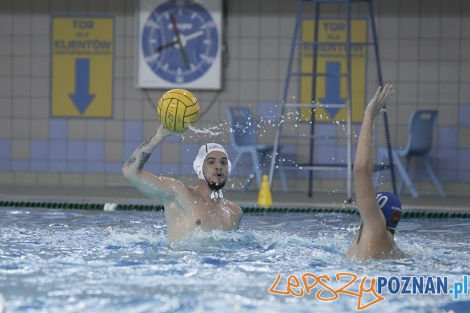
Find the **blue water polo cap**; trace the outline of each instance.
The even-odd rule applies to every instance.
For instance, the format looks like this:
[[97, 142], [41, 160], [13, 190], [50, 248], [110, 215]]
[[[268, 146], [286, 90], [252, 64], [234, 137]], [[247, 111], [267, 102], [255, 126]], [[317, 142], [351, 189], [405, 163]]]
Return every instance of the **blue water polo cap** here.
[[387, 192], [377, 192], [376, 195], [377, 202], [379, 207], [382, 211], [385, 217], [386, 221], [386, 225], [388, 229], [394, 230], [398, 224], [402, 213], [401, 203], [398, 197], [391, 193]]

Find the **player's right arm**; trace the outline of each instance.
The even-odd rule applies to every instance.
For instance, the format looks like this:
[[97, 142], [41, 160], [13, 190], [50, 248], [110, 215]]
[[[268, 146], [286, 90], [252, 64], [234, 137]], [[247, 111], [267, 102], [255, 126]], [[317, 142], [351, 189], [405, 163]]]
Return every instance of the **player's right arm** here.
[[363, 224], [365, 232], [371, 231], [373, 232], [385, 230], [385, 219], [377, 204], [372, 178], [373, 170], [373, 148], [372, 137], [374, 121], [381, 108], [383, 108], [391, 94], [393, 93], [393, 87], [388, 84], [383, 87], [379, 87], [376, 93], [367, 106], [365, 110], [364, 119], [361, 127], [354, 165], [354, 177], [356, 196], [356, 200]]
[[151, 156], [151, 154], [164, 139], [172, 133], [170, 131], [162, 126], [160, 126], [156, 132], [137, 148], [132, 155], [122, 167], [122, 172], [124, 176], [131, 184], [148, 197], [152, 198], [156, 198], [166, 202], [172, 199], [177, 195], [186, 192], [186, 188], [182, 182], [172, 178], [161, 176], [157, 176], [143, 170], [145, 164]]

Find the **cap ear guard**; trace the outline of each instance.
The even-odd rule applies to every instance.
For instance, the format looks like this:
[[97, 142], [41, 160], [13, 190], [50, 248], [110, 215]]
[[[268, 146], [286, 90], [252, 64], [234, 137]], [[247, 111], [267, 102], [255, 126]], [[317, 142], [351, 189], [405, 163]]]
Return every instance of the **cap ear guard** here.
[[227, 157], [228, 167], [228, 172], [230, 176], [231, 170], [231, 163], [228, 157], [226, 150], [220, 144], [214, 143], [209, 143], [201, 146], [195, 159], [193, 163], [193, 168], [198, 176], [199, 179], [205, 180], [205, 178], [203, 172], [203, 164], [206, 157], [210, 152], [215, 151], [219, 151], [224, 153]]
[[385, 217], [386, 223], [386, 227], [391, 230], [395, 230], [400, 220], [401, 214], [402, 212], [401, 203], [398, 197], [391, 193], [387, 192], [377, 192], [376, 195], [377, 202], [379, 207], [382, 211]]

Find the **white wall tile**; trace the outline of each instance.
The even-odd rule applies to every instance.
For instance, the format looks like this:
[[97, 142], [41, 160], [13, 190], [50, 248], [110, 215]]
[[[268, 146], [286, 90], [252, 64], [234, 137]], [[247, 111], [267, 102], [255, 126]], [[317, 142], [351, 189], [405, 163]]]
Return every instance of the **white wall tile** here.
[[439, 41], [436, 39], [420, 39], [419, 42], [419, 59], [422, 60], [436, 60], [438, 59], [440, 54], [440, 50]]
[[419, 34], [419, 20], [417, 16], [406, 16], [399, 19], [400, 23], [400, 38], [418, 38]]
[[440, 45], [440, 58], [441, 60], [452, 61], [459, 61], [460, 59], [460, 40], [458, 39], [442, 39]]
[[22, 119], [12, 118], [12, 124], [11, 130], [12, 128], [12, 133], [11, 138], [15, 140], [16, 139], [29, 139], [30, 133], [30, 127], [29, 120], [27, 119]]
[[[461, 28], [460, 25], [460, 20], [457, 15], [459, 11], [456, 11], [454, 16], [446, 16], [441, 18], [440, 21], [440, 35], [444, 38], [450, 39], [452, 38], [456, 39], [460, 37]], [[449, 1], [450, 4], [453, 1]]]
[[262, 16], [260, 19], [260, 36], [265, 38], [268, 37], [268, 38], [273, 37], [277, 37], [279, 36], [280, 28], [280, 18], [277, 16], [272, 15], [268, 15], [266, 16]]
[[470, 61], [465, 61], [460, 63], [460, 81], [468, 84], [469, 82], [470, 84]]
[[28, 55], [28, 57], [24, 56], [14, 56], [13, 59], [13, 76], [20, 77], [29, 77], [31, 74], [31, 59]]
[[438, 83], [429, 82], [420, 82], [418, 85], [418, 92], [419, 90], [418, 98], [419, 96], [418, 102], [420, 106], [420, 107], [424, 105], [427, 107], [437, 105], [438, 101]]
[[31, 92], [31, 80], [28, 76], [28, 78], [18, 77], [19, 78], [14, 77], [12, 80], [13, 83], [12, 88], [12, 93], [13, 97], [26, 97], [30, 96]]
[[458, 82], [459, 78], [460, 70], [460, 63], [454, 62], [441, 62], [439, 71], [440, 76], [440, 80], [446, 82]]
[[458, 103], [459, 103], [459, 85], [455, 83], [451, 83], [441, 82], [439, 85], [439, 105], [452, 105]]
[[259, 101], [258, 100], [258, 90], [259, 82], [256, 80], [242, 80], [240, 83], [240, 101], [242, 102], [246, 102], [250, 103]]
[[434, 61], [422, 61], [420, 62], [419, 63], [419, 73], [418, 77], [419, 81], [430, 82], [437, 82], [439, 79], [439, 63], [438, 63]]
[[70, 140], [86, 140], [86, 120], [84, 119], [72, 119], [68, 121], [68, 135], [67, 139]]
[[245, 38], [240, 40], [240, 57], [243, 59], [257, 59], [259, 56], [259, 39], [247, 38]]
[[3, 116], [3, 101], [0, 100], [2, 103], [2, 105], [0, 105], [0, 138], [3, 139], [7, 139], [11, 137], [12, 130], [11, 127], [11, 122], [12, 124], [10, 113], [5, 119]]
[[416, 60], [418, 59], [418, 55], [419, 43], [417, 40], [413, 39], [400, 39], [398, 43], [398, 49], [399, 51], [398, 56], [400, 60]]
[[17, 56], [30, 56], [32, 52], [32, 45], [31, 36], [25, 35], [15, 35], [13, 38], [13, 54]]
[[26, 119], [31, 117], [30, 110], [30, 102], [29, 98], [14, 98], [13, 101], [12, 112], [12, 116], [13, 118], [17, 118]]
[[[0, 20], [0, 36], [3, 35], [11, 35], [13, 32], [13, 16], [11, 15], [6, 14], [2, 14]], [[2, 43], [3, 45], [3, 40]]]
[[240, 65], [240, 76], [243, 80], [246, 79], [251, 80], [258, 79], [260, 76], [259, 60], [241, 60]]
[[31, 77], [36, 78], [48, 79], [50, 76], [50, 57], [40, 56], [37, 57], [35, 56], [32, 57], [31, 72]]
[[419, 34], [421, 38], [438, 38], [440, 35], [440, 22], [438, 17], [422, 17], [420, 20], [420, 32]]
[[412, 61], [402, 61], [404, 62], [399, 62], [398, 74], [398, 78], [399, 80], [410, 81], [416, 81], [418, 77], [418, 62]]
[[38, 34], [31, 37], [30, 39], [32, 43], [32, 48], [31, 53], [35, 56], [43, 56], [50, 57], [50, 51], [51, 45], [49, 35], [42, 35]]
[[32, 29], [32, 20], [30, 15], [28, 15], [16, 14], [14, 19], [13, 22], [13, 33], [15, 36], [20, 35], [29, 35]]
[[2, 43], [0, 46], [0, 56], [11, 56], [13, 52], [13, 37], [10, 35], [0, 35], [0, 42]]
[[260, 40], [260, 57], [263, 59], [273, 59], [277, 60], [279, 57], [279, 40], [276, 38], [263, 38], [261, 39]]
[[49, 118], [50, 114], [50, 99], [48, 98], [36, 98], [31, 100], [31, 114], [35, 119], [38, 118]]
[[12, 81], [10, 77], [0, 77], [0, 97], [11, 97], [12, 95]]
[[273, 60], [261, 60], [259, 65], [259, 78], [262, 80], [274, 80], [279, 79], [279, 64], [277, 61]]
[[31, 125], [30, 132], [31, 130], [30, 138], [33, 139], [47, 139], [48, 137], [48, 127], [49, 123], [48, 119], [36, 119], [38, 118], [30, 120]]

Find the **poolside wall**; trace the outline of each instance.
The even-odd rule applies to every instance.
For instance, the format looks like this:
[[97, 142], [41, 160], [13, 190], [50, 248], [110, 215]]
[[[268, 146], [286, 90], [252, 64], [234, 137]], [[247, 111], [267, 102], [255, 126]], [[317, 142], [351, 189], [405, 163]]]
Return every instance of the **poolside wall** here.
[[[1, 0], [0, 5], [0, 185], [19, 186], [29, 185], [50, 186], [127, 186], [120, 172], [121, 165], [141, 142], [158, 127], [154, 110], [145, 93], [134, 87], [135, 41], [135, 0]], [[406, 141], [409, 116], [415, 109], [434, 108], [440, 111], [431, 162], [449, 194], [465, 194], [470, 190], [470, 34], [470, 2], [463, 0], [404, 0], [398, 1], [376, 0], [377, 21], [384, 79], [397, 87], [388, 111], [393, 146], [403, 146]], [[230, 139], [227, 132], [225, 107], [248, 104], [260, 116], [281, 99], [294, 23], [295, 1], [275, 0], [228, 0], [227, 4], [226, 33], [229, 61], [223, 73], [223, 88], [213, 106], [198, 124], [199, 128], [217, 125], [222, 134], [211, 137], [187, 133], [183, 138], [171, 138], [153, 154], [147, 166], [152, 172], [185, 177], [192, 176], [192, 161], [200, 144], [209, 140], [229, 145]], [[51, 118], [50, 61], [51, 19], [52, 15], [98, 16], [107, 15], [115, 18], [115, 44], [113, 110], [113, 118]], [[317, 142], [316, 160], [344, 160], [345, 141]], [[315, 189], [327, 191], [345, 189], [345, 173], [335, 172], [316, 174]], [[285, 147], [297, 162], [305, 161], [309, 155], [304, 141], [294, 140]], [[250, 160], [245, 158], [227, 188], [239, 189], [249, 170]], [[421, 193], [434, 193], [423, 168], [419, 165], [414, 175]], [[297, 191], [306, 189], [305, 172], [291, 172], [289, 185]], [[367, 87], [369, 97], [377, 85], [372, 53], [369, 53]], [[259, 136], [259, 142], [269, 144], [273, 142], [275, 128], [267, 126]], [[204, 108], [215, 96], [213, 91], [197, 91], [197, 95]], [[342, 133], [333, 124], [318, 124], [318, 131], [327, 134]], [[163, 91], [149, 91], [148, 96], [155, 103]], [[308, 131], [309, 125], [303, 123], [295, 131], [299, 133]], [[383, 135], [377, 137], [378, 146], [384, 144]]]

